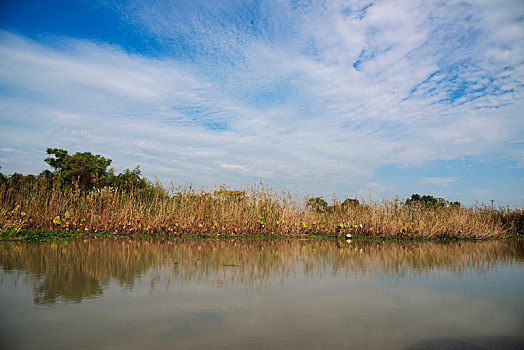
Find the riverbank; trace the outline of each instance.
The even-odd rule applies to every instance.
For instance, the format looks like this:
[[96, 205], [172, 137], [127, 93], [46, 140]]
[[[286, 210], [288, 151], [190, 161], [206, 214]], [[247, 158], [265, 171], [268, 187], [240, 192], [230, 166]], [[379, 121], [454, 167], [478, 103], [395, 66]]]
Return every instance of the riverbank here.
[[442, 203], [432, 204], [395, 200], [365, 203], [354, 200], [337, 201], [336, 197], [328, 207], [320, 201], [301, 201], [284, 192], [277, 193], [264, 186], [256, 186], [234, 191], [221, 188], [211, 191], [195, 191], [192, 187], [167, 190], [160, 187], [146, 190], [126, 191], [108, 187], [86, 191], [74, 186], [60, 186], [39, 181], [35, 181], [24, 185], [0, 188], [0, 232], [3, 237], [26, 237], [19, 232], [39, 232], [36, 237], [59, 237], [81, 233], [88, 234], [134, 235], [169, 235], [183, 237], [221, 237], [225, 236], [242, 237], [306, 237], [310, 235], [328, 236], [343, 238], [347, 236], [386, 239], [491, 239], [523, 235], [524, 213], [521, 209], [497, 208], [481, 205], [462, 207], [453, 203]]
[[357, 236], [349, 235], [345, 236], [335, 235], [310, 233], [297, 236], [273, 235], [244, 235], [210, 234], [138, 234], [116, 233], [107, 233], [99, 232], [95, 233], [81, 232], [65, 232], [45, 230], [4, 230], [0, 235], [0, 241], [20, 241], [36, 243], [41, 242], [93, 238], [119, 238], [123, 239], [130, 238], [151, 238], [184, 239], [211, 240], [215, 239], [228, 240], [287, 240], [291, 239], [326, 240], [345, 240], [346, 242], [359, 241], [373, 241], [418, 242], [473, 241], [512, 239], [522, 239], [523, 235], [512, 235], [498, 236], [490, 238], [478, 238], [450, 236], [438, 236], [430, 238], [411, 236]]

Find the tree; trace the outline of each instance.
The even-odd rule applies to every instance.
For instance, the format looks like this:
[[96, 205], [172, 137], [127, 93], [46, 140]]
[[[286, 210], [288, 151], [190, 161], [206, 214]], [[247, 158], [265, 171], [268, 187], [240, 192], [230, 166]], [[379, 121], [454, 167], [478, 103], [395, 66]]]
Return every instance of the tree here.
[[228, 202], [240, 202], [246, 198], [246, 194], [245, 191], [235, 190], [231, 190], [224, 188], [219, 188], [221, 189], [213, 191], [213, 196], [218, 199]]
[[109, 185], [122, 190], [127, 191], [143, 189], [148, 189], [152, 187], [148, 180], [142, 177], [141, 176], [141, 171], [138, 165], [135, 169], [131, 170], [128, 167], [124, 172], [117, 175], [114, 174], [114, 170], [115, 169], [111, 168], [108, 173], [108, 179]]
[[321, 213], [328, 211], [329, 207], [328, 203], [321, 197], [310, 197], [312, 198], [308, 198], [306, 202], [306, 206], [314, 211]]
[[354, 198], [347, 198], [342, 202], [341, 207], [347, 208], [350, 207], [355, 207], [359, 206], [360, 203], [358, 199]]
[[450, 202], [442, 198], [437, 198], [433, 196], [429, 195], [425, 195], [421, 196], [418, 194], [412, 194], [411, 198], [406, 199], [405, 205], [412, 207], [421, 206], [434, 208], [439, 207], [451, 207], [460, 208], [460, 202]]
[[112, 160], [99, 155], [94, 155], [89, 152], [78, 152], [73, 155], [69, 155], [67, 150], [56, 148], [47, 148], [47, 153], [49, 156], [44, 161], [56, 170], [55, 171], [64, 183], [71, 183], [75, 181], [84, 189], [90, 189], [96, 185], [101, 186], [108, 184], [108, 178], [107, 167], [111, 164]]

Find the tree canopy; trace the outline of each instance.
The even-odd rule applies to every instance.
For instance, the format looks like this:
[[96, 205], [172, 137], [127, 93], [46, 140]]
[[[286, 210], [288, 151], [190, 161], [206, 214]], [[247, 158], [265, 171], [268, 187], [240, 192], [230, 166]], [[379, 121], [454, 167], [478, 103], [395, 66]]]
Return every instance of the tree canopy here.
[[89, 152], [78, 152], [73, 155], [69, 155], [67, 150], [56, 148], [47, 148], [47, 153], [49, 156], [44, 161], [56, 170], [55, 171], [65, 183], [69, 183], [76, 181], [81, 187], [86, 189], [109, 184], [109, 180], [108, 176], [107, 167], [111, 164], [112, 160], [99, 155], [94, 155]]
[[108, 185], [117, 188], [125, 190], [140, 189], [148, 189], [153, 188], [151, 184], [148, 180], [141, 176], [141, 171], [138, 165], [132, 171], [128, 168], [122, 173], [115, 175], [112, 167], [108, 172]]
[[112, 160], [103, 156], [89, 152], [78, 152], [72, 155], [66, 150], [58, 148], [47, 148], [46, 152], [48, 156], [44, 161], [52, 167], [54, 171], [45, 170], [40, 173], [39, 178], [51, 181], [58, 179], [62, 185], [70, 185], [76, 183], [80, 188], [85, 189], [100, 188], [106, 186], [117, 188], [121, 190], [152, 189], [152, 185], [148, 180], [141, 176], [141, 172], [139, 166], [131, 170], [126, 168], [123, 173], [116, 174], [113, 168], [108, 168], [111, 164]]
[[437, 198], [430, 195], [426, 195], [412, 194], [411, 198], [406, 199], [405, 205], [412, 207], [418, 206], [433, 207], [460, 207], [460, 202], [456, 201], [457, 202], [451, 202], [446, 200], [442, 198]]

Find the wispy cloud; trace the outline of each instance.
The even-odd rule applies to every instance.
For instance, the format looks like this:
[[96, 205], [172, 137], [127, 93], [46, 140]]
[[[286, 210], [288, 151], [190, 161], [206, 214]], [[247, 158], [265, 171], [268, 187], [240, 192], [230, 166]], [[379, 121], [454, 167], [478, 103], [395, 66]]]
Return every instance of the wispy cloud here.
[[451, 177], [427, 177], [422, 179], [422, 183], [431, 185], [447, 187], [450, 183], [457, 181], [457, 178]]
[[477, 195], [482, 195], [484, 196], [489, 195], [493, 195], [494, 191], [493, 190], [485, 189], [478, 189], [476, 190], [471, 190], [471, 192]]
[[[0, 33], [0, 102], [3, 111], [0, 117], [2, 147], [32, 151], [27, 161], [35, 164], [46, 145], [92, 151], [115, 158], [115, 167], [133, 167], [139, 162], [146, 176], [158, 175], [161, 179], [202, 184], [227, 183], [235, 186], [262, 179], [276, 186], [287, 186], [314, 191], [329, 191], [346, 186], [364, 189], [369, 183], [379, 193], [393, 185], [374, 182], [372, 177], [383, 165], [418, 165], [428, 162], [497, 153], [517, 164], [524, 163], [522, 155], [524, 58], [523, 2], [519, 1], [430, 2], [396, 1], [312, 1], [305, 3], [278, 1], [261, 3], [201, 1], [134, 1], [110, 1], [105, 4], [135, 30], [160, 42], [165, 53], [159, 57], [142, 56], [111, 45], [63, 37], [50, 37], [37, 41], [5, 31]], [[10, 170], [20, 166], [9, 151], [1, 151], [4, 167]], [[446, 186], [455, 179], [450, 177], [427, 177], [423, 183]]]

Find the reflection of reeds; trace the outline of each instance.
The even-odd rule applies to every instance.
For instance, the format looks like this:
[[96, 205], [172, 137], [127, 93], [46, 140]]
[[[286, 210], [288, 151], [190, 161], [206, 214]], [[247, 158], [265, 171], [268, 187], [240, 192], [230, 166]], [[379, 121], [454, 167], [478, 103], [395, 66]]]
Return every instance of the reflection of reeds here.
[[295, 236], [313, 233], [325, 234], [394, 237], [432, 237], [485, 238], [522, 233], [524, 215], [521, 211], [505, 209], [495, 210], [482, 206], [466, 208], [454, 207], [415, 207], [403, 205], [397, 201], [385, 201], [359, 205], [333, 206], [333, 210], [322, 213], [302, 207], [298, 201], [285, 193], [278, 194], [263, 186], [255, 186], [243, 191], [217, 191], [213, 192], [195, 191], [190, 188], [173, 190], [169, 195], [162, 189], [145, 192], [123, 192], [110, 188], [96, 189], [86, 193], [74, 187], [61, 188], [36, 181], [19, 187], [0, 186], [0, 231], [27, 229], [46, 229], [58, 231], [158, 234], [277, 235]]
[[104, 286], [110, 281], [116, 281], [125, 288], [133, 288], [136, 281], [150, 271], [152, 288], [159, 273], [167, 269], [171, 283], [184, 283], [191, 280], [201, 280], [210, 282], [214, 285], [237, 283], [244, 286], [257, 286], [279, 280], [283, 282], [291, 275], [315, 275], [328, 271], [332, 273], [357, 274], [373, 273], [400, 276], [407, 274], [423, 274], [433, 271], [445, 271], [459, 275], [466, 270], [487, 271], [499, 262], [524, 263], [524, 245], [522, 241], [457, 242], [453, 243], [377, 242], [357, 242], [306, 240], [281, 240], [277, 241], [259, 240], [197, 240], [138, 238], [129, 239], [93, 238], [36, 245], [30, 245], [18, 242], [5, 242], [0, 245], [0, 265], [4, 271], [18, 271], [31, 276], [36, 302], [51, 303], [58, 298], [75, 301], [101, 294]]

